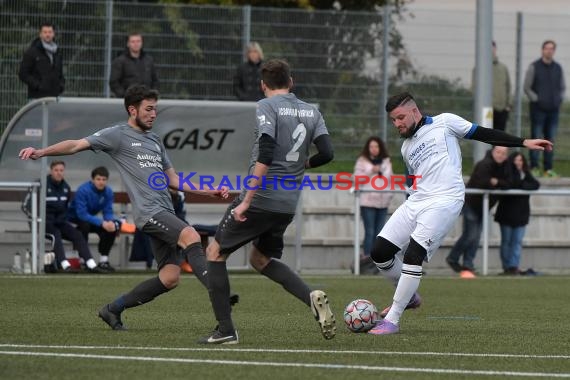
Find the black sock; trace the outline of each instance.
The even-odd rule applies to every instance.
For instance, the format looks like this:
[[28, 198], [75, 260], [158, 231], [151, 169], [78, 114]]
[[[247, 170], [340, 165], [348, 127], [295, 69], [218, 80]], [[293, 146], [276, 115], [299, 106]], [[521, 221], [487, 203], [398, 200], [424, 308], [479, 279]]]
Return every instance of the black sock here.
[[141, 305], [151, 301], [156, 297], [170, 290], [164, 286], [158, 277], [154, 277], [139, 284], [128, 293], [121, 296], [114, 301], [109, 305], [109, 309], [111, 312], [119, 314], [125, 309]]
[[218, 322], [220, 332], [227, 334], [236, 332], [235, 331], [231, 317], [231, 308], [229, 300], [230, 288], [228, 275], [227, 271], [226, 262], [219, 262], [207, 261], [208, 277], [208, 285], [209, 294], [216, 319]]
[[310, 307], [310, 294], [311, 290], [303, 280], [284, 263], [276, 259], [272, 259], [260, 273], [274, 281], [282, 285], [285, 290], [293, 295]]
[[204, 286], [204, 287], [208, 288], [207, 271], [207, 266], [205, 254], [202, 247], [201, 243], [197, 242], [192, 244], [185, 248], [182, 252], [186, 258], [191, 267], [193, 272], [198, 279]]

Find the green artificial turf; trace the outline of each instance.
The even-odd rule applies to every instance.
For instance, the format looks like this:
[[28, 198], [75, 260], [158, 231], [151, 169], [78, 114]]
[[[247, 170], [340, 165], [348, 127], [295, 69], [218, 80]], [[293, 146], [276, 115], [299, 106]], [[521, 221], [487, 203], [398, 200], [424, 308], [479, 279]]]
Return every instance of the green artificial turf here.
[[570, 378], [570, 348], [568, 328], [570, 278], [549, 276], [511, 278], [495, 277], [462, 280], [457, 278], [424, 276], [420, 289], [425, 302], [419, 310], [404, 312], [400, 334], [389, 336], [375, 336], [351, 333], [344, 326], [342, 311], [351, 299], [368, 298], [381, 309], [390, 303], [394, 289], [381, 277], [319, 276], [304, 277], [311, 286], [327, 291], [337, 318], [338, 333], [334, 340], [323, 340], [309, 308], [266, 278], [253, 274], [231, 274], [232, 289], [240, 294], [240, 303], [234, 308], [234, 319], [240, 334], [240, 345], [215, 347], [198, 345], [196, 340], [210, 331], [215, 325], [207, 293], [192, 275], [184, 275], [178, 288], [141, 307], [127, 310], [122, 318], [129, 331], [111, 331], [95, 314], [101, 306], [153, 274], [141, 274], [24, 276], [0, 274], [0, 378], [5, 379], [280, 379], [359, 379], [366, 377], [393, 379], [534, 378], [548, 374], [563, 374]]

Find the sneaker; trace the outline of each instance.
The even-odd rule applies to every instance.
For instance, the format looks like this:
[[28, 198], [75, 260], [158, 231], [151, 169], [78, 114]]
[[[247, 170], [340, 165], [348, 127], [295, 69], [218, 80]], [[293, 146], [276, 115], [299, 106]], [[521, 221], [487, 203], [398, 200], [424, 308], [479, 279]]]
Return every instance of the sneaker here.
[[460, 278], [465, 279], [474, 279], [477, 277], [474, 271], [473, 270], [465, 269], [460, 272]]
[[538, 178], [542, 176], [542, 173], [539, 168], [532, 168], [531, 171], [532, 176], [536, 178]]
[[96, 274], [105, 274], [110, 272], [98, 266], [93, 267], [95, 268], [90, 268], [86, 267], [85, 270], [86, 272]]
[[[405, 310], [410, 309], [416, 309], [420, 307], [422, 303], [422, 300], [420, 296], [416, 291], [405, 308]], [[391, 308], [391, 306], [389, 306], [383, 310], [382, 311], [379, 315], [381, 318], [385, 318]]]
[[459, 273], [463, 270], [463, 268], [459, 263], [454, 261], [449, 258], [446, 258], [446, 262], [454, 272]]
[[315, 318], [318, 322], [321, 329], [322, 336], [326, 339], [332, 339], [336, 334], [336, 323], [335, 318], [330, 308], [329, 302], [327, 296], [323, 291], [319, 290], [313, 290], [310, 294], [311, 309]]
[[115, 272], [115, 269], [111, 266], [109, 262], [100, 262], [97, 267], [104, 271], [109, 272]]
[[109, 305], [107, 304], [98, 312], [98, 316], [106, 323], [110, 326], [112, 330], [128, 330], [123, 324], [121, 320], [120, 314], [115, 314], [109, 310]]
[[220, 332], [217, 328], [208, 336], [200, 339], [199, 338], [198, 343], [203, 344], [223, 344], [227, 345], [234, 344], [239, 344], [239, 338], [237, 330], [232, 333], [228, 334]]
[[388, 321], [388, 320], [384, 319], [382, 320], [377, 322], [375, 326], [370, 330], [369, 329], [368, 334], [377, 335], [385, 335], [394, 334], [399, 332], [399, 326]]
[[551, 170], [546, 170], [544, 173], [544, 177], [551, 178], [559, 178], [560, 176], [559, 174], [554, 171], [555, 170], [549, 169]]

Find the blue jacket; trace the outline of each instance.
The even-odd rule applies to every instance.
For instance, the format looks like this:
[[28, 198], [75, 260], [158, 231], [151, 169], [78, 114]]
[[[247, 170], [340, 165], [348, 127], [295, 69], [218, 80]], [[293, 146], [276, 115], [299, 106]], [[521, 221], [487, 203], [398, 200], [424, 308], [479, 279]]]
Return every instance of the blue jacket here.
[[46, 223], [63, 224], [67, 221], [67, 216], [70, 193], [71, 193], [70, 187], [65, 180], [58, 182], [53, 181], [50, 174], [47, 178], [46, 201]]
[[[101, 191], [97, 190], [92, 182], [88, 181], [80, 186], [77, 190], [74, 197], [69, 206], [68, 218], [73, 222], [82, 221], [88, 222], [96, 226], [101, 226], [104, 221], [111, 221], [115, 219], [113, 213], [113, 191], [108, 185]], [[95, 217], [100, 212], [102, 212], [103, 218]]]

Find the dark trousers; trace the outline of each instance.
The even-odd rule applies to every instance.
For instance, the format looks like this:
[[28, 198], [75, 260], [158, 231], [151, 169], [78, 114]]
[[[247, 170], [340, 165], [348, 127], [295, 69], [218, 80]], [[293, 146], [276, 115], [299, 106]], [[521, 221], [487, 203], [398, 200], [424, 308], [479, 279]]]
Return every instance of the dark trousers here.
[[58, 266], [61, 266], [61, 262], [66, 259], [65, 252], [63, 245], [63, 239], [72, 242], [74, 249], [78, 251], [79, 256], [86, 261], [92, 258], [92, 256], [90, 252], [86, 241], [80, 231], [77, 230], [74, 226], [67, 222], [60, 224], [48, 223], [46, 225], [46, 233], [54, 235], [55, 239], [54, 244], [54, 251]]
[[109, 232], [104, 229], [100, 226], [97, 226], [85, 221], [77, 221], [77, 228], [83, 236], [86, 242], [88, 242], [88, 234], [91, 232], [97, 233], [99, 237], [98, 252], [99, 250], [100, 255], [108, 256], [111, 249], [114, 243], [116, 236], [116, 232]]
[[482, 230], [482, 217], [468, 205], [466, 203], [463, 208], [463, 231], [461, 235], [450, 252], [447, 258], [448, 260], [459, 264], [462, 256], [463, 258], [463, 267], [470, 270], [474, 270], [474, 261], [477, 251]]
[[[531, 103], [530, 111], [531, 125], [531, 139], [543, 138], [553, 142], [558, 128], [559, 114], [559, 110], [551, 111], [542, 111], [536, 104]], [[543, 153], [543, 169], [546, 171], [553, 168], [553, 155], [554, 151], [545, 151]], [[539, 151], [530, 150], [529, 154], [530, 156], [530, 164], [531, 168], [537, 168], [539, 159]]]
[[493, 129], [497, 129], [503, 131], [505, 131], [507, 122], [508, 121], [509, 111], [505, 110], [500, 110], [494, 109], [493, 112]]

